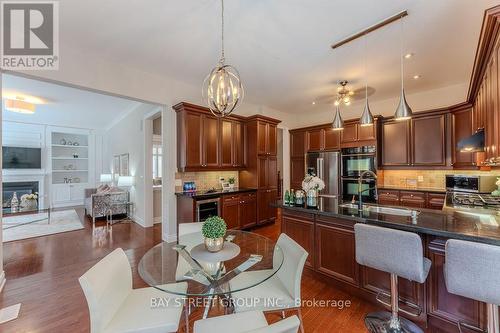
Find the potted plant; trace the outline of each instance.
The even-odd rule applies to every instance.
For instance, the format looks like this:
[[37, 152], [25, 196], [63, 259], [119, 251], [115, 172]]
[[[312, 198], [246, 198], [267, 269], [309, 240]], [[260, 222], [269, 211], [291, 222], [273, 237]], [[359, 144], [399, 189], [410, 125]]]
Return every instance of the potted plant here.
[[210, 252], [217, 252], [223, 249], [224, 242], [224, 238], [227, 228], [225, 221], [219, 216], [213, 216], [206, 219], [202, 227], [202, 235], [204, 236], [204, 240], [205, 248]]
[[234, 189], [236, 181], [235, 177], [229, 177], [228, 180], [229, 187], [230, 189]]

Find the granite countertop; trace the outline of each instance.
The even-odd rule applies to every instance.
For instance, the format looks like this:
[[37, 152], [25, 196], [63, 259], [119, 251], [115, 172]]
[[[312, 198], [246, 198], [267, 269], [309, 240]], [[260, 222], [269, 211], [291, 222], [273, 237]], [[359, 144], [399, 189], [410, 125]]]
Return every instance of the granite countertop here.
[[176, 196], [189, 197], [196, 199], [215, 197], [220, 196], [226, 194], [240, 193], [256, 191], [258, 189], [252, 188], [233, 188], [235, 189], [227, 190], [218, 189], [208, 190], [201, 190], [185, 192], [176, 192], [175, 194]]
[[416, 188], [400, 186], [382, 185], [384, 186], [378, 186], [376, 187], [380, 190], [385, 190], [383, 189], [390, 190], [413, 191], [427, 192], [442, 193], [446, 193], [446, 189], [442, 188], [419, 187]]
[[278, 202], [274, 205], [287, 210], [352, 220], [354, 222], [362, 222], [402, 230], [448, 238], [452, 238], [485, 243], [496, 245], [500, 245], [500, 216], [498, 212], [488, 210], [474, 209], [461, 211], [453, 209], [448, 209], [443, 211], [439, 211], [426, 209], [418, 209], [419, 214], [415, 220], [408, 216], [401, 216], [378, 213], [365, 210], [361, 212], [354, 208], [341, 207], [342, 202], [336, 198], [319, 198], [319, 208], [308, 208], [304, 206], [300, 207], [284, 205], [282, 202]]

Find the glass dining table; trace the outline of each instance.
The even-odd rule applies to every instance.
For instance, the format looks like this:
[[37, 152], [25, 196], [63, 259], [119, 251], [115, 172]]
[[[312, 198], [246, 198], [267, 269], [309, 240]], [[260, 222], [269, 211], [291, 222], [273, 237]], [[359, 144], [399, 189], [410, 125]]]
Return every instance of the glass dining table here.
[[[163, 242], [150, 249], [141, 259], [138, 267], [139, 275], [149, 285], [165, 292], [193, 298], [202, 297], [206, 299], [203, 317], [207, 318], [214, 297], [220, 297], [228, 311], [231, 306], [231, 294], [261, 284], [273, 276], [281, 268], [284, 258], [282, 250], [273, 240], [254, 233], [236, 230], [227, 230], [224, 246], [220, 252], [212, 253], [207, 251], [204, 246], [204, 239], [200, 231], [179, 236], [178, 242]], [[185, 292], [180, 293], [175, 284], [179, 282], [186, 282], [188, 286]], [[256, 270], [259, 274], [245, 274]], [[237, 278], [238, 283], [231, 283]]]

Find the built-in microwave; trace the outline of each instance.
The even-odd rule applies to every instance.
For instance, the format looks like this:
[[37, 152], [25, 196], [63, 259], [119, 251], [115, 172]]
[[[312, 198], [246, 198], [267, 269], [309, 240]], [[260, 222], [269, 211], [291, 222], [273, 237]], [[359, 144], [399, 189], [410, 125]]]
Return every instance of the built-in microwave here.
[[497, 177], [492, 175], [446, 175], [445, 177], [446, 187], [447, 191], [454, 192], [484, 193], [490, 193], [498, 187], [496, 185]]
[[371, 171], [376, 172], [376, 153], [375, 146], [364, 146], [362, 147], [346, 148], [341, 150], [342, 156], [342, 170], [341, 174], [342, 178], [356, 178], [360, 176], [363, 172], [368, 170]]

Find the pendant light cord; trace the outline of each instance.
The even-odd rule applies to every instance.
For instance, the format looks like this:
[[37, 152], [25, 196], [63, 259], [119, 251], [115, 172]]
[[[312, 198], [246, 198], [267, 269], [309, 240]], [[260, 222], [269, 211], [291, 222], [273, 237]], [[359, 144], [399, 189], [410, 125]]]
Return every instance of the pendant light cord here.
[[364, 59], [365, 85], [365, 99], [367, 103], [367, 89], [368, 85], [367, 66], [367, 36], [365, 33], [364, 38], [364, 51], [365, 55]]
[[222, 44], [221, 51], [221, 56], [220, 63], [223, 64], [224, 64], [225, 60], [224, 45], [224, 0], [221, 0], [221, 46]]
[[402, 92], [404, 88], [404, 78], [403, 51], [403, 39], [404, 31], [403, 22], [403, 18], [401, 18], [400, 33], [400, 57], [401, 75], [401, 88]]

